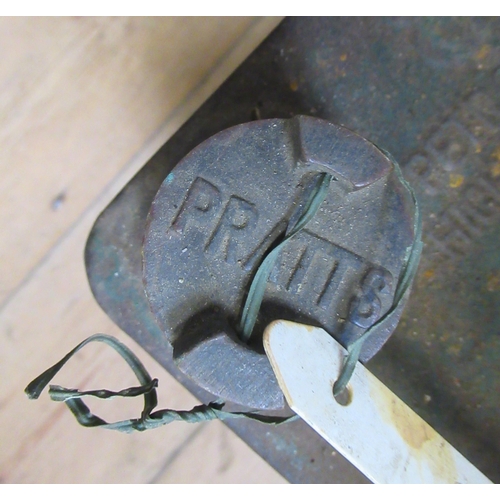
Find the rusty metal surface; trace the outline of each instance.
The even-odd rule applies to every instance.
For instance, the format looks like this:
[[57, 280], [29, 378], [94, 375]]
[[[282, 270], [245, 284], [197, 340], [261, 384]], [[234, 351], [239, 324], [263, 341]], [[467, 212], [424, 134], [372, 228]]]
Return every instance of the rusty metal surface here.
[[[372, 144], [347, 129], [316, 118], [299, 116], [292, 119], [257, 120], [224, 130], [196, 147], [172, 170], [162, 184], [150, 209], [144, 238], [143, 259], [145, 292], [158, 325], [172, 345], [175, 362], [195, 383], [219, 398], [255, 409], [283, 409], [284, 399], [262, 345], [262, 330], [274, 320], [285, 319], [320, 326], [340, 341], [352, 342], [391, 307], [407, 249], [413, 241], [413, 202], [410, 194], [398, 178], [391, 160]], [[283, 235], [290, 221], [298, 219], [316, 178], [323, 171], [333, 176], [326, 198], [312, 220], [303, 231], [286, 244], [272, 270], [251, 344], [238, 340], [238, 324], [250, 283], [265, 255]], [[399, 317], [395, 317], [390, 326], [379, 328], [363, 347], [361, 359], [366, 362], [381, 348], [395, 328]], [[398, 310], [400, 316], [405, 304], [401, 303]]]
[[[409, 304], [394, 335], [367, 365], [378, 377], [493, 481], [500, 482], [500, 377], [498, 363], [500, 356], [500, 168], [500, 19], [383, 18], [369, 19], [293, 18], [286, 20], [162, 148], [115, 199], [96, 222], [86, 248], [86, 264], [92, 290], [101, 306], [120, 327], [132, 336], [203, 401], [210, 397], [191, 383], [173, 366], [171, 349], [150, 313], [143, 289], [140, 251], [147, 213], [155, 195], [168, 173], [191, 149], [219, 131], [255, 118], [287, 118], [299, 114], [316, 116], [348, 127], [393, 154], [416, 190], [423, 208], [424, 252]], [[354, 482], [367, 481], [301, 421], [272, 429], [254, 423], [236, 422], [228, 424], [275, 468], [291, 482]]]

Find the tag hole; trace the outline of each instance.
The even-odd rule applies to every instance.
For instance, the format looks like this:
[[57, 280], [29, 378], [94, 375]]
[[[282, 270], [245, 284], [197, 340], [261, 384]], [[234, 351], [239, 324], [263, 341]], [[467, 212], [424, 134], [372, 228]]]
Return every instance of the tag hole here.
[[349, 385], [345, 388], [344, 388], [340, 394], [336, 396], [334, 394], [334, 397], [337, 402], [338, 403], [343, 406], [348, 406], [352, 401], [352, 390]]

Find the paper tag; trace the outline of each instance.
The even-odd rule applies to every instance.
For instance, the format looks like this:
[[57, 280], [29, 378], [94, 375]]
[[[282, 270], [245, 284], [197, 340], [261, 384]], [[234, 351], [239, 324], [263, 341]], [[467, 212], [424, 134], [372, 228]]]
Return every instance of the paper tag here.
[[322, 329], [281, 320], [270, 324], [264, 334], [264, 346], [281, 388], [291, 408], [336, 449], [371, 480], [377, 483], [491, 483], [487, 478], [362, 365], [358, 363], [348, 386], [348, 390], [338, 402], [333, 395], [332, 388], [339, 374], [346, 352], [341, 345]]

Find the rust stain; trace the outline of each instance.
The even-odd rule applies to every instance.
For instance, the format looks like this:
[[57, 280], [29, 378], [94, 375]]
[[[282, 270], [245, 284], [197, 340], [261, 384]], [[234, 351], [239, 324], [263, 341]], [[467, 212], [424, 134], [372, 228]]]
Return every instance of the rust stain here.
[[491, 169], [491, 174], [493, 178], [500, 176], [500, 162], [498, 163], [496, 163]]
[[456, 188], [460, 187], [463, 184], [464, 180], [464, 176], [459, 174], [455, 174], [451, 173], [449, 177], [449, 186], [452, 188]]
[[433, 475], [436, 482], [457, 483], [458, 475], [451, 447], [441, 436], [420, 417], [404, 404], [390, 391], [385, 386], [372, 384], [371, 389], [372, 399], [377, 405], [381, 417], [395, 429], [408, 446], [410, 458], [416, 461], [423, 473], [422, 466], [426, 465]]
[[480, 60], [484, 60], [487, 57], [491, 50], [491, 46], [487, 45], [483, 45], [480, 50], [476, 53], [476, 59]]
[[500, 163], [500, 146], [497, 146], [493, 153], [492, 152], [491, 157], [499, 161]]
[[425, 443], [435, 438], [437, 433], [405, 405], [398, 404], [395, 396], [392, 396], [388, 402], [389, 404], [391, 420], [400, 435], [412, 448], [417, 450], [422, 448]]
[[428, 269], [423, 273], [423, 277], [427, 279], [430, 279], [434, 277], [435, 275], [435, 270], [433, 269]]
[[496, 271], [496, 272], [491, 273], [488, 277], [486, 288], [489, 292], [494, 292], [500, 290], [500, 271]]

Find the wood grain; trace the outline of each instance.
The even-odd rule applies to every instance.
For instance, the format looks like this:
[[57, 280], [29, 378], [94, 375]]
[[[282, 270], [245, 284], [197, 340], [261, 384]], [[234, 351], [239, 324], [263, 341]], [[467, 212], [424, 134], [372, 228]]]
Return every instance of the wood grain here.
[[257, 20], [250, 18], [4, 18], [0, 20], [0, 52], [4, 58], [0, 75], [0, 198], [0, 227], [9, 229], [0, 241], [0, 304], [11, 294], [89, 203], [167, 119], [210, 74], [231, 48], [234, 42], [242, 37]]
[[[99, 332], [115, 335], [137, 352], [152, 374], [160, 379], [160, 407], [191, 408], [197, 401], [129, 338], [121, 332], [98, 307], [89, 290], [82, 259], [86, 238], [96, 217], [137, 170], [237, 66], [280, 20], [273, 18], [5, 18], [0, 20], [0, 49], [4, 57], [0, 72], [0, 224], [2, 231], [0, 251], [0, 393], [0, 482], [12, 483], [283, 482], [282, 478], [222, 424], [214, 422], [200, 426], [177, 423], [149, 432], [126, 435], [104, 430], [80, 428], [64, 405], [51, 402], [45, 393], [37, 402], [29, 401], [22, 391], [28, 382], [88, 335]], [[129, 368], [106, 346], [87, 346], [58, 376], [56, 383], [74, 387], [119, 389], [135, 383]], [[108, 420], [139, 415], [140, 401], [113, 401], [91, 405], [96, 412]]]
[[170, 463], [152, 480], [156, 483], [180, 483], [209, 484], [217, 483], [234, 484], [243, 484], [247, 483], [260, 484], [286, 484], [285, 480], [269, 467], [262, 467], [262, 460], [255, 453], [248, 453], [248, 447], [242, 440], [238, 438], [221, 422], [215, 421], [204, 424], [205, 429], [192, 433], [184, 445], [183, 453]]

